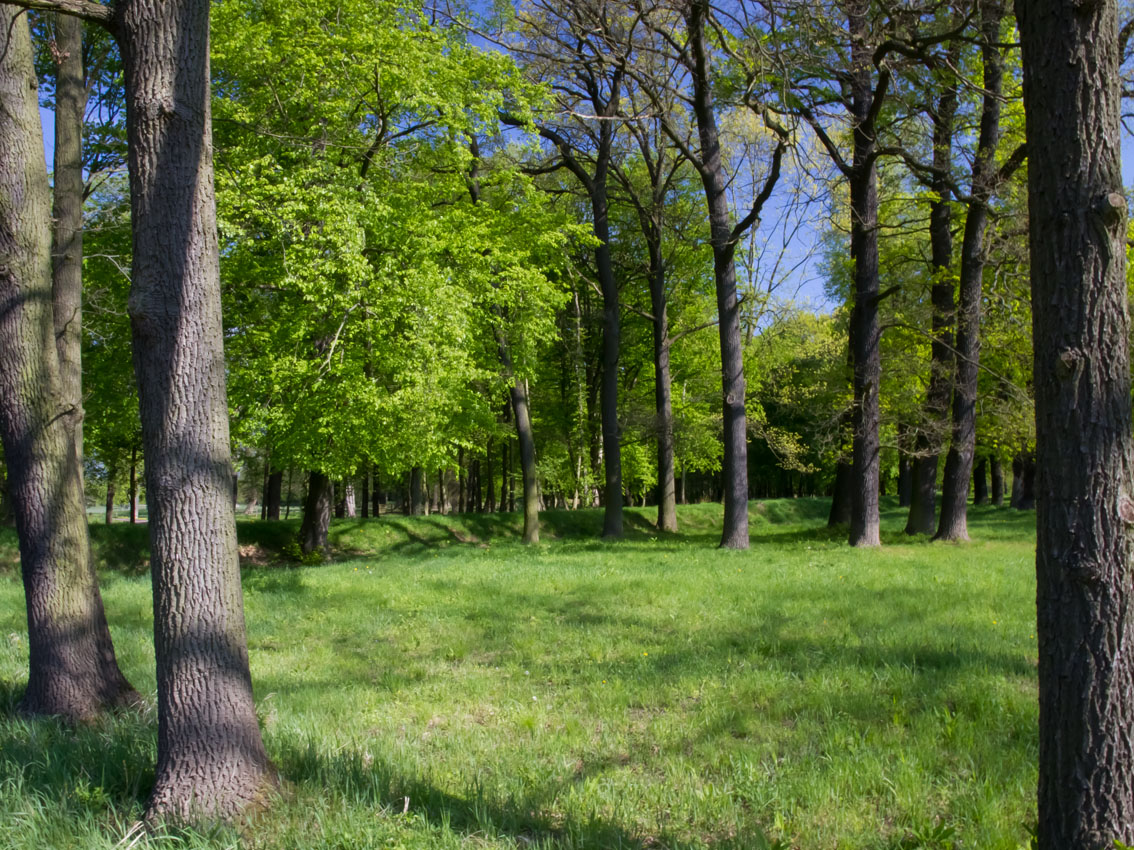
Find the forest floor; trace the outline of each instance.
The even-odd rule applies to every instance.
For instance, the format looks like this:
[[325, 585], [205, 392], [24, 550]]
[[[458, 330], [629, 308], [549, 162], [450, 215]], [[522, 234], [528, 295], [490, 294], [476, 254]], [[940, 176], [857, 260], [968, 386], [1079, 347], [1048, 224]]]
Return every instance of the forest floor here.
[[557, 848], [771, 848], [913, 850], [1027, 848], [1036, 813], [1036, 646], [1034, 634], [1034, 514], [987, 507], [970, 509], [971, 545], [946, 545], [901, 535], [905, 513], [886, 503], [881, 550], [853, 550], [825, 527], [826, 501], [801, 499], [751, 502], [752, 547], [744, 552], [716, 550], [721, 510], [717, 504], [679, 507], [680, 534], [657, 535], [651, 509], [627, 510], [627, 539], [601, 543], [599, 511], [546, 513], [539, 546], [520, 546], [518, 518], [478, 515], [336, 521], [331, 529], [336, 558], [323, 565], [296, 565], [282, 557], [298, 523], [239, 522], [252, 674], [267, 747], [286, 782], [273, 808], [239, 827], [144, 836], [133, 830], [152, 782], [156, 731], [151, 603], [144, 527], [92, 525], [107, 612], [122, 666], [150, 707], [77, 730], [13, 715], [26, 675], [26, 626], [13, 532], [0, 528], [0, 848]]

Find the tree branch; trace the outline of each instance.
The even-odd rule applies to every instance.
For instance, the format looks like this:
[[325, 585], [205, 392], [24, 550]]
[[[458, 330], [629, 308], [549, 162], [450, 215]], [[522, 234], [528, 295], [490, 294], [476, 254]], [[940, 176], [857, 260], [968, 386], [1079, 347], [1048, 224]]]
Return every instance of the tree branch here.
[[7, 5], [17, 6], [26, 9], [55, 12], [65, 14], [103, 26], [113, 33], [115, 8], [90, 0], [0, 0]]

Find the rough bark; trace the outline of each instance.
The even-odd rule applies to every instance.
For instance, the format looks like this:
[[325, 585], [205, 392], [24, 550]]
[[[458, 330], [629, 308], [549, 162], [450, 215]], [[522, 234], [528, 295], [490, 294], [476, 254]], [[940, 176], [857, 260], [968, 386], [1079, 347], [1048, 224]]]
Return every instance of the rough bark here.
[[851, 252], [854, 259], [854, 301], [851, 334], [853, 369], [851, 512], [848, 540], [852, 546], [877, 546], [881, 544], [879, 522], [880, 412], [879, 391], [881, 379], [879, 301], [878, 190], [873, 119], [874, 92], [867, 2], [856, 0], [848, 5], [848, 21], [851, 40], [850, 107], [853, 123], [853, 156], [850, 174]]
[[936, 540], [967, 541], [967, 501], [976, 441], [976, 401], [979, 371], [981, 304], [988, 208], [998, 177], [995, 158], [1000, 136], [1000, 110], [1004, 60], [998, 47], [1003, 9], [1002, 0], [981, 0], [979, 11], [983, 42], [982, 55], [984, 88], [977, 147], [971, 171], [971, 200], [968, 205], [962, 247], [956, 341], [956, 364], [953, 395], [951, 445], [946, 459], [942, 490], [942, 503]]
[[[948, 418], [949, 402], [952, 394], [954, 301], [951, 271], [953, 249], [951, 192], [945, 176], [952, 169], [952, 144], [957, 104], [957, 87], [952, 83], [942, 92], [933, 111], [933, 164], [938, 173], [931, 182], [934, 199], [930, 205], [930, 234], [933, 281], [931, 287], [931, 334], [930, 376], [924, 407], [924, 424], [917, 434], [913, 467], [911, 499], [905, 533], [933, 535], [936, 525], [936, 488], [941, 444], [940, 427]], [[949, 65], [956, 66], [956, 56], [952, 56]]]
[[61, 389], [65, 402], [70, 409], [68, 427], [73, 439], [79, 474], [82, 479], [83, 440], [82, 371], [81, 355], [82, 337], [82, 256], [83, 246], [82, 211], [84, 192], [82, 149], [82, 132], [87, 97], [82, 54], [82, 21], [66, 15], [55, 15], [56, 47], [59, 56], [56, 73], [53, 169], [53, 218], [54, 224], [52, 258], [54, 328], [59, 359]]
[[50, 211], [30, 39], [25, 17], [9, 6], [0, 6], [0, 152], [0, 336], [0, 430], [18, 535], [28, 623], [29, 680], [19, 709], [32, 714], [59, 715], [73, 721], [85, 720], [106, 709], [129, 703], [136, 695], [118, 669], [91, 559], [85, 507], [74, 429], [80, 417], [74, 407], [73, 384], [62, 380], [53, 313]]
[[207, 0], [122, 0], [114, 5], [114, 27], [124, 61], [133, 239], [133, 281], [129, 301], [142, 424], [154, 594], [158, 700], [158, 761], [148, 817], [181, 820], [232, 818], [249, 805], [262, 802], [277, 780], [260, 738], [248, 664], [233, 507], [212, 162], [209, 69], [209, 5]]
[[722, 376], [723, 420], [723, 484], [724, 519], [720, 547], [746, 549], [749, 545], [748, 512], [746, 395], [734, 259], [736, 245], [715, 112], [705, 30], [709, 4], [703, 0], [693, 0], [686, 13], [686, 19], [691, 60], [692, 103], [697, 126], [700, 151], [699, 171], [706, 197], [710, 226], [710, 239], [713, 252]]
[[303, 514], [299, 534], [301, 549], [306, 554], [318, 551], [328, 553], [328, 537], [333, 497], [333, 487], [329, 476], [313, 470], [309, 472], [307, 491], [304, 502]]
[[1123, 196], [1120, 149], [1120, 101], [1117, 8], [1115, 2], [1077, 3], [1031, 0], [1016, 7], [1022, 44], [1027, 138], [1036, 420], [1037, 512], [1037, 630], [1039, 662], [1039, 772], [1037, 837], [1039, 850], [1098, 850], [1115, 842], [1134, 843], [1134, 686], [1134, 584], [1131, 573], [1132, 478], [1134, 458], [1131, 424], [1126, 265], [1126, 203]]

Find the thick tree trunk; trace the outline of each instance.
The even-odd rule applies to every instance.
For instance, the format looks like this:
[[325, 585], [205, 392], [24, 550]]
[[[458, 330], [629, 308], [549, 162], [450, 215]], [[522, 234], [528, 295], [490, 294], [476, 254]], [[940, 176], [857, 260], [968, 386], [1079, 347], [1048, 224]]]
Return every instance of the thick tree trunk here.
[[121, 0], [112, 9], [125, 69], [133, 239], [133, 283], [129, 300], [142, 423], [154, 593], [158, 700], [158, 763], [148, 816], [178, 820], [232, 818], [250, 804], [262, 802], [277, 780], [263, 746], [255, 712], [248, 662], [234, 519], [230, 492], [231, 471], [212, 165], [209, 69], [209, 3], [205, 0]]
[[851, 481], [853, 473], [851, 465], [843, 461], [839, 461], [836, 468], [836, 474], [833, 486], [832, 502], [828, 522], [828, 527], [844, 526], [849, 524], [851, 516]]
[[356, 497], [353, 482], [347, 478], [344, 488], [344, 511], [347, 518], [356, 518], [357, 514]]
[[[948, 420], [949, 402], [952, 394], [954, 301], [951, 269], [953, 253], [951, 191], [946, 178], [937, 175], [930, 184], [935, 197], [930, 206], [931, 263], [933, 274], [931, 293], [932, 307], [930, 377], [925, 400], [924, 424], [917, 435], [910, 508], [904, 533], [933, 535], [936, 525], [936, 486], [944, 423]], [[938, 100], [933, 115], [933, 165], [941, 174], [948, 174], [952, 167], [952, 142], [957, 104], [956, 85], [948, 85]], [[949, 66], [956, 66], [957, 57], [953, 55]]]
[[1014, 470], [1013, 507], [1019, 510], [1033, 510], [1036, 506], [1036, 477], [1037, 463], [1035, 457], [1030, 453], [1024, 453], [1018, 457], [1018, 473], [1015, 461], [1013, 466]]
[[1037, 840], [1039, 850], [1091, 850], [1134, 841], [1134, 654], [1134, 578], [1131, 574], [1134, 458], [1131, 424], [1126, 263], [1126, 213], [1120, 160], [1120, 90], [1117, 11], [1115, 2], [1078, 3], [1031, 0], [1016, 6], [1022, 45], [1027, 139], [1036, 413], [1037, 517], [1037, 627], [1039, 670], [1039, 772]]
[[421, 466], [415, 466], [410, 469], [409, 484], [409, 513], [414, 516], [425, 515], [424, 473]]
[[700, 173], [706, 197], [710, 226], [710, 237], [713, 253], [722, 375], [723, 419], [723, 474], [724, 518], [720, 547], [746, 549], [749, 545], [748, 512], [746, 393], [734, 261], [735, 243], [728, 194], [728, 181], [724, 171], [711, 87], [711, 79], [704, 28], [709, 4], [704, 0], [694, 0], [686, 14], [692, 62], [693, 107], [698, 131], [701, 161]]
[[79, 418], [69, 382], [63, 382], [53, 316], [50, 214], [30, 38], [25, 17], [9, 6], [0, 6], [0, 29], [5, 47], [0, 53], [0, 251], [0, 430], [17, 528], [28, 618], [29, 680], [20, 708], [27, 713], [57, 715], [76, 722], [137, 698], [118, 668], [91, 559], [75, 427]]
[[328, 550], [328, 537], [333, 497], [333, 487], [329, 476], [314, 470], [309, 472], [308, 484], [299, 534], [300, 543], [303, 553], [308, 554], [318, 551], [326, 554]]
[[269, 472], [266, 499], [266, 511], [265, 516], [267, 520], [279, 521], [280, 517], [281, 493], [282, 489], [283, 471], [279, 469], [274, 469]]
[[983, 457], [974, 465], [973, 477], [974, 505], [984, 505], [989, 503], [988, 478], [987, 472], [988, 462], [987, 457]]
[[982, 48], [983, 79], [984, 90], [977, 148], [971, 171], [972, 200], [968, 205], [962, 247], [956, 344], [956, 361], [952, 414], [952, 439], [944, 470], [941, 512], [936, 540], [967, 541], [967, 501], [976, 441], [976, 401], [979, 371], [981, 307], [988, 208], [998, 178], [996, 156], [1000, 135], [1000, 107], [1004, 61], [999, 48], [1001, 21], [1004, 11], [998, 0], [982, 0], [979, 6], [981, 31], [986, 44]]
[[993, 456], [990, 463], [991, 471], [991, 477], [992, 503], [998, 507], [1003, 505], [1004, 495], [1004, 480], [1002, 464], [998, 458]]
[[879, 523], [880, 411], [879, 391], [881, 379], [879, 301], [878, 196], [874, 127], [870, 119], [874, 96], [871, 80], [872, 69], [868, 12], [869, 4], [863, 0], [854, 0], [849, 4], [848, 23], [852, 43], [851, 108], [853, 123], [853, 159], [850, 177], [851, 253], [854, 259], [854, 304], [851, 321], [853, 376], [851, 509], [848, 540], [852, 546], [877, 546], [881, 544]]

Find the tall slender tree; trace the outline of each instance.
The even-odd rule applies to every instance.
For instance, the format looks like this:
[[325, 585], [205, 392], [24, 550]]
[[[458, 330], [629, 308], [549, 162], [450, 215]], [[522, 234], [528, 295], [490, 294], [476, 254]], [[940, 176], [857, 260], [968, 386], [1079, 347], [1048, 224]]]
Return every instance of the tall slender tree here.
[[[77, 361], [61, 365], [61, 357], [75, 358], [77, 341], [68, 322], [77, 323], [77, 295], [69, 279], [62, 298], [54, 298], [51, 256], [51, 220], [31, 46], [26, 19], [13, 7], [0, 5], [0, 149], [5, 153], [0, 159], [0, 429], [18, 533], [27, 609], [30, 654], [28, 686], [20, 705], [23, 711], [82, 720], [137, 697], [117, 666], [90, 553], [77, 433], [81, 420]], [[59, 119], [66, 124], [63, 134], [78, 134], [83, 112], [71, 109], [82, 85], [81, 72], [68, 57], [60, 74], [65, 106]], [[64, 43], [78, 61], [81, 49], [73, 31]], [[64, 171], [78, 154], [76, 144], [65, 145]], [[64, 325], [64, 334], [57, 340], [56, 327]], [[66, 244], [68, 236], [65, 229], [58, 239]]]

